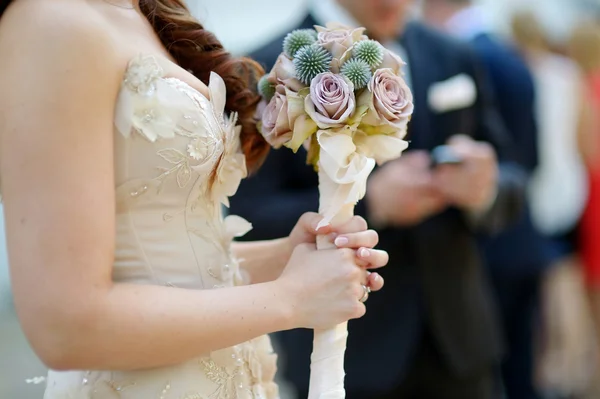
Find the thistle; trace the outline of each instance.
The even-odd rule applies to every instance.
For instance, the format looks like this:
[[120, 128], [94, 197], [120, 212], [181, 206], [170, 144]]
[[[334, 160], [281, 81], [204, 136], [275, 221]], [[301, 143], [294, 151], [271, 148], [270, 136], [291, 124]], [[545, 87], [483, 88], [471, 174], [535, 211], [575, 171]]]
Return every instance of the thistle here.
[[283, 42], [283, 46], [284, 52], [289, 58], [294, 58], [299, 50], [304, 47], [314, 44], [317, 40], [316, 31], [309, 29], [299, 29], [293, 31], [286, 36]]
[[355, 90], [359, 90], [367, 86], [372, 76], [371, 68], [365, 61], [358, 59], [351, 59], [343, 64], [341, 70], [341, 74], [353, 83]]
[[375, 69], [383, 62], [384, 54], [383, 48], [379, 42], [372, 40], [365, 40], [360, 42], [356, 43], [353, 49], [353, 54], [356, 59], [364, 61], [370, 68]]
[[321, 73], [329, 71], [332, 58], [331, 54], [326, 50], [318, 45], [312, 45], [310, 46], [306, 46], [302, 48], [297, 52], [293, 62], [296, 72], [296, 77], [304, 84], [309, 85], [314, 77]]
[[276, 90], [275, 85], [274, 85], [267, 80], [268, 77], [269, 76], [265, 75], [259, 80], [258, 85], [258, 89], [259, 93], [266, 101], [270, 101], [271, 99], [274, 95]]

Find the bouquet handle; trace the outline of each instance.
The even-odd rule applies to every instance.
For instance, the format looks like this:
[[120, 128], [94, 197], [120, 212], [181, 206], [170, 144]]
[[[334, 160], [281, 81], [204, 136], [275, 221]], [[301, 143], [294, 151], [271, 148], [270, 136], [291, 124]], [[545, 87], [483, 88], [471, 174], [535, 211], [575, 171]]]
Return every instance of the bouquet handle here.
[[[330, 329], [314, 331], [313, 350], [311, 357], [311, 368], [308, 399], [345, 399], [344, 380], [345, 375], [344, 366], [344, 358], [348, 334], [347, 321]], [[320, 213], [324, 214], [335, 193], [337, 186], [324, 172], [319, 171]], [[354, 216], [354, 204], [346, 204], [338, 211], [331, 221], [332, 226], [345, 224]], [[317, 249], [323, 250], [336, 248], [330, 241], [327, 236], [318, 236], [317, 241]], [[337, 265], [329, 265], [334, 268]]]

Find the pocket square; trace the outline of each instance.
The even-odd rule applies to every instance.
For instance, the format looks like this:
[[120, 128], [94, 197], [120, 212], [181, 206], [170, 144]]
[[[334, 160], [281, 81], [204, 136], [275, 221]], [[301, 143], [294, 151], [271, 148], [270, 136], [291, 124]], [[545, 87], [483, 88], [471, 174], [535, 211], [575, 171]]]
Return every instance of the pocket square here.
[[477, 89], [474, 80], [468, 74], [459, 74], [447, 80], [440, 82], [431, 85], [428, 92], [428, 101], [431, 109], [438, 113], [442, 113], [465, 108], [473, 105], [477, 98]]

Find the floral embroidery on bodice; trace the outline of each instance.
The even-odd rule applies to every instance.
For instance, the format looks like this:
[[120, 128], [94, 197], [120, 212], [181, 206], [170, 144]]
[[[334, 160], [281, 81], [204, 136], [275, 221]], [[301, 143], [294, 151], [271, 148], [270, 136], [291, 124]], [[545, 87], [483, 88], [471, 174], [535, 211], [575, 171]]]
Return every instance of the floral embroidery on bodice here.
[[[216, 74], [211, 74], [207, 97], [181, 79], [166, 76], [158, 59], [150, 55], [140, 55], [131, 61], [126, 71], [115, 109], [114, 157], [116, 192], [116, 246], [113, 279], [119, 282], [160, 285], [191, 289], [218, 289], [244, 283], [238, 264], [230, 250], [232, 239], [250, 231], [251, 225], [242, 218], [232, 215], [223, 218], [222, 211], [246, 174], [245, 158], [241, 150], [240, 127], [236, 125], [236, 114], [225, 115], [226, 88], [223, 80]], [[277, 361], [267, 336], [214, 352], [179, 365], [152, 370], [127, 372], [79, 371], [49, 373], [45, 399], [259, 399], [273, 399], [278, 397], [277, 388], [273, 381]]]

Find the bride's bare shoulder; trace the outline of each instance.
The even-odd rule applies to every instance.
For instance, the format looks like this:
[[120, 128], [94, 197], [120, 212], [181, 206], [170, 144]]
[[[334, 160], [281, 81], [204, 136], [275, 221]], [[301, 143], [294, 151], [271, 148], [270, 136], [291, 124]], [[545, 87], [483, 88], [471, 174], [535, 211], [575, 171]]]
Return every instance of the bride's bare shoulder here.
[[97, 10], [89, 0], [14, 0], [0, 19], [0, 59], [10, 60], [10, 63], [1, 62], [0, 66], [17, 65], [23, 62], [30, 63], [40, 61], [38, 68], [55, 60], [59, 60], [64, 57], [69, 58], [74, 55], [85, 56], [92, 53], [111, 54], [116, 54], [110, 31], [110, 25]]

